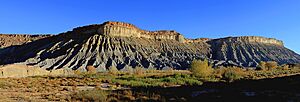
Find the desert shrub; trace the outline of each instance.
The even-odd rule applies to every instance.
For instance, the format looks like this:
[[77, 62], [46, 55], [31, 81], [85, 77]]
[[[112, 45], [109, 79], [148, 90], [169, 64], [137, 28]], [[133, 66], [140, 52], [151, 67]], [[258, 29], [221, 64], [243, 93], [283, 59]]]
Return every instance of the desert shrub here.
[[200, 81], [193, 77], [189, 77], [191, 76], [185, 75], [175, 74], [175, 75], [167, 77], [160, 78], [161, 81], [167, 83], [167, 84], [178, 85], [201, 85], [204, 83]]
[[141, 75], [145, 73], [145, 69], [141, 67], [136, 67], [134, 70], [134, 74], [137, 75]]
[[266, 67], [269, 71], [270, 70], [277, 68], [278, 66], [277, 62], [273, 61], [269, 61], [267, 62], [266, 63]]
[[233, 80], [238, 80], [244, 77], [245, 73], [241, 68], [235, 67], [231, 67], [224, 69], [223, 74], [224, 75], [222, 75], [224, 79], [230, 82], [235, 81]]
[[139, 78], [133, 77], [129, 77], [131, 78], [119, 79], [113, 79], [112, 82], [121, 84], [122, 85], [134, 87], [146, 87], [151, 86], [151, 84], [144, 82], [146, 81]]
[[203, 83], [204, 82], [194, 79], [186, 79], [184, 80], [187, 86], [188, 85], [202, 85]]
[[242, 78], [246, 75], [246, 71], [245, 73], [242, 68], [236, 67], [229, 67], [225, 68], [219, 69], [221, 71], [219, 71], [220, 73], [218, 74], [222, 74], [222, 78], [230, 82], [235, 81], [233, 80], [238, 80]]
[[74, 94], [72, 97], [73, 98], [77, 100], [83, 101], [86, 102], [84, 101], [99, 102], [106, 102], [107, 100], [108, 93], [102, 90], [88, 90], [86, 91], [79, 91], [79, 92]]
[[246, 74], [246, 73], [242, 68], [236, 67], [221, 67], [223, 68], [219, 68], [215, 69], [213, 74], [215, 78], [225, 79], [226, 80], [230, 81], [237, 80], [244, 77]]
[[5, 89], [10, 88], [14, 86], [14, 84], [8, 81], [0, 80], [0, 87], [1, 89]]
[[300, 68], [300, 64], [296, 64], [295, 66], [296, 68]]
[[162, 79], [162, 81], [172, 83], [177, 83], [178, 79], [177, 81], [176, 78], [168, 77], [166, 77]]
[[134, 70], [131, 66], [127, 66], [123, 69], [122, 70], [122, 71], [129, 74], [133, 74]]
[[220, 67], [222, 68], [218, 68], [214, 69], [213, 74], [215, 77], [216, 78], [223, 78], [223, 76], [225, 72], [226, 68], [224, 67]]
[[158, 70], [157, 69], [152, 67], [150, 68], [149, 68], [145, 71], [148, 73], [154, 73]]
[[109, 73], [115, 75], [119, 74], [119, 70], [114, 66], [111, 66], [108, 71]]
[[289, 65], [283, 64], [285, 65], [281, 65], [280, 67], [277, 67], [282, 70], [288, 70], [289, 69]]
[[76, 75], [81, 75], [83, 73], [79, 70], [75, 70], [74, 73]]
[[176, 80], [177, 80], [177, 84], [182, 85], [202, 85], [203, 83], [203, 82], [199, 80], [198, 81], [196, 77], [192, 77], [191, 75], [183, 74], [175, 74], [173, 75]]
[[199, 78], [195, 77], [190, 76], [192, 75], [180, 74], [173, 74], [175, 75], [163, 76], [151, 76], [147, 77], [145, 76], [139, 77], [141, 76], [123, 76], [112, 80], [113, 83], [118, 83], [122, 85], [136, 87], [158, 87], [174, 85], [201, 85], [202, 83], [203, 82], [197, 79]]
[[88, 72], [89, 73], [96, 73], [97, 71], [95, 67], [93, 66], [87, 66], [86, 69]]
[[200, 61], [202, 60], [196, 60], [192, 61], [192, 62], [190, 70], [192, 73], [194, 75], [198, 77], [202, 77], [203, 78], [211, 75], [213, 71], [212, 67], [209, 65], [208, 60]]
[[162, 70], [167, 73], [172, 74], [174, 73], [174, 69], [171, 67], [165, 67], [167, 68], [163, 68]]
[[175, 73], [173, 76], [178, 79], [179, 78], [189, 78], [192, 77], [188, 74], [185, 74]]
[[224, 73], [224, 78], [229, 81], [231, 81], [235, 80], [240, 79], [240, 76], [235, 72], [231, 70], [229, 70]]
[[259, 63], [259, 65], [257, 69], [260, 70], [266, 70], [266, 62], [262, 61]]

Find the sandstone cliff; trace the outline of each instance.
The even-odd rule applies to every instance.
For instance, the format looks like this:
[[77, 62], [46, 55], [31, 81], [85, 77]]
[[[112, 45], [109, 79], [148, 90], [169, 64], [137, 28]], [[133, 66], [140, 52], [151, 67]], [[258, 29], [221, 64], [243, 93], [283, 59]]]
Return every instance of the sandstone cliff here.
[[111, 66], [115, 66], [120, 69], [129, 66], [133, 67], [140, 66], [147, 68], [156, 68], [161, 69], [170, 67], [178, 69], [187, 69], [193, 59], [203, 59], [207, 58], [216, 66], [230, 64], [239, 66], [252, 67], [257, 66], [257, 63], [261, 61], [276, 61], [280, 63], [300, 63], [300, 56], [292, 51], [284, 47], [283, 42], [275, 39], [251, 36], [239, 37], [232, 37], [217, 39], [199, 38], [201, 39], [189, 39], [185, 38], [179, 33], [175, 31], [150, 31], [142, 30], [131, 24], [120, 22], [104, 22], [106, 23], [75, 28], [71, 31], [25, 44], [17, 47], [9, 47], [0, 50], [0, 64], [22, 63], [24, 64], [37, 66], [51, 70], [51, 69], [68, 68], [85, 70], [86, 66], [90, 65], [95, 67], [100, 71], [105, 70]]
[[75, 32], [78, 34], [83, 34], [87, 35], [94, 34], [98, 34], [106, 36], [117, 37], [127, 37], [140, 38], [144, 38], [158, 40], [175, 40], [181, 42], [185, 42], [185, 40], [183, 36], [179, 33], [173, 30], [167, 30], [151, 31], [143, 30], [131, 24], [122, 22], [112, 22], [108, 21], [110, 22], [105, 22], [102, 24], [98, 24], [80, 27], [73, 29], [73, 33]]

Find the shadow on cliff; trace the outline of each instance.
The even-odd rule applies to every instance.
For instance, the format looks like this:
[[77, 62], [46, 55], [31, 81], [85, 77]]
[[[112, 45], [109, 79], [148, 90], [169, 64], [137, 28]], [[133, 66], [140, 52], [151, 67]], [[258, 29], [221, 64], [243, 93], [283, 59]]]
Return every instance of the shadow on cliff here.
[[[25, 61], [38, 55], [38, 53], [44, 50], [48, 50], [52, 48], [52, 47], [60, 42], [64, 43], [69, 41], [71, 40], [75, 40], [71, 43], [81, 43], [86, 37], [90, 37], [88, 36], [83, 36], [79, 37], [74, 35], [71, 34], [73, 33], [64, 33], [57, 35], [41, 39], [33, 41], [33, 42], [22, 44], [24, 45], [17, 45], [11, 46], [1, 49], [0, 50], [0, 57], [1, 57], [0, 61], [0, 65], [12, 64], [14, 63], [25, 62]], [[39, 58], [41, 61], [47, 59], [55, 58], [59, 56], [64, 55], [67, 50], [68, 49], [62, 49], [58, 52], [53, 52], [41, 53], [43, 54], [39, 55]], [[31, 63], [34, 64], [39, 63], [37, 62], [35, 63]]]

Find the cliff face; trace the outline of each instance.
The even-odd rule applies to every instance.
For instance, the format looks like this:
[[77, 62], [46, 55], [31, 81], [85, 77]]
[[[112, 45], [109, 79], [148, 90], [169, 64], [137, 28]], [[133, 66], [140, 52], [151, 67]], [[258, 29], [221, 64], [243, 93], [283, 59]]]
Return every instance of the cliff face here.
[[158, 40], [175, 40], [184, 43], [185, 41], [184, 37], [179, 33], [175, 31], [171, 30], [167, 30], [153, 31], [142, 30], [135, 26], [131, 24], [122, 22], [106, 22], [102, 24], [100, 24], [92, 25], [80, 27], [74, 29], [73, 32], [81, 33], [81, 34], [83, 33], [87, 35], [92, 34], [96, 34], [113, 37], [127, 37], [140, 38], [144, 38]]
[[0, 56], [5, 59], [0, 59], [1, 63], [4, 64], [20, 62], [31, 65], [36, 65], [43, 68], [52, 69], [65, 68], [80, 69], [84, 69], [86, 66], [91, 65], [95, 66], [99, 70], [103, 70], [111, 66], [115, 66], [120, 69], [129, 66], [135, 67], [138, 66], [142, 66], [146, 68], [156, 68], [161, 69], [169, 67], [180, 69], [184, 69], [189, 67], [190, 61], [194, 59], [201, 59], [205, 58], [208, 53], [209, 46], [205, 43], [188, 43], [190, 44], [179, 43], [178, 41], [170, 40], [164, 40], [158, 41], [151, 39], [141, 38], [137, 38], [133, 39], [128, 37], [110, 37], [96, 34], [91, 36], [86, 39], [72, 38], [64, 38], [60, 35], [53, 37], [26, 44], [22, 46], [12, 49], [6, 48], [0, 52]]
[[0, 50], [0, 64], [21, 63], [38, 66], [43, 68], [50, 69], [68, 68], [85, 70], [86, 66], [92, 65], [99, 70], [105, 70], [111, 66], [115, 66], [120, 69], [124, 68], [128, 66], [134, 67], [138, 66], [142, 66], [146, 68], [156, 68], [161, 69], [171, 67], [177, 69], [187, 69], [193, 59], [203, 59], [208, 58], [215, 66], [224, 65], [233, 65], [249, 67], [256, 66], [259, 61], [276, 61], [280, 63], [300, 63], [300, 56], [292, 51], [284, 47], [283, 42], [275, 39], [251, 36], [241, 37], [232, 37], [217, 39], [200, 38], [198, 39], [189, 39], [185, 38], [179, 33], [175, 31], [150, 31], [142, 30], [131, 24], [119, 22], [104, 22], [106, 23], [75, 28], [71, 31], [25, 44], [17, 47], [9, 47]]
[[52, 36], [50, 35], [33, 35], [17, 34], [0, 34], [0, 48], [2, 48], [14, 45], [22, 45], [22, 44], [30, 42], [36, 40]]
[[216, 60], [217, 61], [227, 61], [234, 62], [234, 65], [243, 66], [249, 66], [253, 67], [257, 66], [260, 61], [275, 61], [281, 64], [290, 63], [299, 63], [300, 56], [296, 53], [284, 47], [283, 43], [282, 41], [270, 38], [259, 37], [255, 36], [244, 36], [242, 37], [231, 37], [218, 39], [214, 39], [208, 42], [209, 45], [211, 45], [211, 51], [212, 59]]
[[239, 37], [230, 37], [224, 38], [216, 39], [215, 38], [213, 42], [218, 43], [219, 43], [219, 44], [224, 42], [227, 43], [239, 43], [241, 42], [249, 44], [266, 44], [271, 45], [284, 46], [283, 42], [279, 40], [272, 38], [267, 38], [256, 36], [243, 36]]

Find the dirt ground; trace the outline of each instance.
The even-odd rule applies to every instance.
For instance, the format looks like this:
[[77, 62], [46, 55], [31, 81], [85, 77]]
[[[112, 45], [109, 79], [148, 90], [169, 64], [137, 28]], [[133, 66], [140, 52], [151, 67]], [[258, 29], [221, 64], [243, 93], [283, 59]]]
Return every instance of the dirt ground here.
[[37, 78], [4, 78], [0, 79], [0, 100], [1, 102], [6, 101], [32, 101], [36, 102], [53, 101], [72, 101], [71, 96], [73, 94], [81, 90], [87, 90], [96, 88], [97, 86], [101, 87], [100, 85], [96, 85], [102, 80], [100, 80], [89, 78], [55, 78], [39, 77]]

